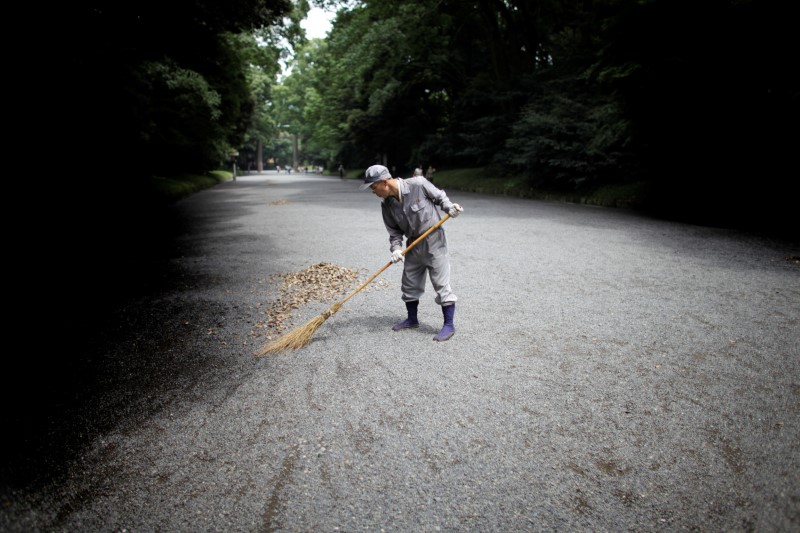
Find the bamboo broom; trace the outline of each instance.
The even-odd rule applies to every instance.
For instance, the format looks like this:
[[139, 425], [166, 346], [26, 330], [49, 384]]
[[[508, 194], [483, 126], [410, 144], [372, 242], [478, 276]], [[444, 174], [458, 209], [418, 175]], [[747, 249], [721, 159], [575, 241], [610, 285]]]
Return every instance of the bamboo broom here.
[[[392, 265], [390, 261], [341, 301], [334, 304], [324, 312], [300, 327], [296, 328], [272, 342], [267, 344], [256, 352], [256, 356], [264, 356], [268, 354], [289, 349], [294, 350], [301, 348], [307, 345], [316, 331], [323, 323], [340, 309], [342, 305], [368, 285], [385, 270]], [[402, 255], [406, 254], [415, 246], [444, 223], [450, 216], [446, 214], [437, 223], [422, 234], [403, 250]]]

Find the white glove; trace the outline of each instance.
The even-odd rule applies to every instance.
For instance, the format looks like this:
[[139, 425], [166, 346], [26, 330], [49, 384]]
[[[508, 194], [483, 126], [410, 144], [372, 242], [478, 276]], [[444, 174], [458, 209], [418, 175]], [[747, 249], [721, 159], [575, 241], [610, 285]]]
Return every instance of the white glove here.
[[449, 210], [448, 213], [451, 218], [455, 218], [456, 217], [463, 211], [463, 207], [456, 203], [454, 203]]
[[400, 261], [403, 261], [403, 257], [402, 250], [397, 250], [393, 251], [391, 255], [391, 261], [392, 263], [396, 263]]

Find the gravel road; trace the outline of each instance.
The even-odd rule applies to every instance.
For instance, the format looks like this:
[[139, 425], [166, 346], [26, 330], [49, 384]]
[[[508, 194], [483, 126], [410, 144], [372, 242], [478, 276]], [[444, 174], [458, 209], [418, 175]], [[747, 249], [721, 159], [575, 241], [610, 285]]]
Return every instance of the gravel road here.
[[[56, 531], [202, 532], [725, 531], [800, 531], [800, 282], [800, 244], [742, 232], [656, 220], [623, 210], [448, 192], [466, 211], [445, 225], [451, 250], [453, 288], [458, 296], [455, 337], [443, 344], [431, 341], [443, 320], [430, 286], [420, 304], [420, 329], [392, 332], [390, 326], [405, 315], [399, 288], [401, 268], [393, 265], [320, 327], [308, 347], [258, 358], [253, 353], [266, 342], [264, 323], [281, 290], [278, 274], [296, 273], [321, 262], [353, 270], [364, 280], [388, 262], [388, 238], [380, 218], [379, 200], [348, 179], [270, 173], [243, 177], [194, 195], [170, 207], [174, 235], [136, 267], [148, 275], [125, 277], [126, 299], [85, 321], [69, 364], [69, 384], [17, 419], [5, 439], [16, 443], [4, 462], [0, 530], [7, 532]], [[335, 300], [310, 300], [291, 313], [294, 327], [320, 315]]]

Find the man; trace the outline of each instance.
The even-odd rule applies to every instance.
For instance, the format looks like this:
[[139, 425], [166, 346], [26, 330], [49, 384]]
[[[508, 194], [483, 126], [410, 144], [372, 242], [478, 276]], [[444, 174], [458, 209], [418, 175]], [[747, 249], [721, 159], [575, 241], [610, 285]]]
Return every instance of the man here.
[[433, 176], [436, 170], [432, 165], [429, 165], [426, 171], [425, 176], [432, 184], [433, 182]]
[[[419, 243], [404, 257], [402, 251], [419, 236], [441, 219], [437, 206], [454, 218], [464, 210], [459, 204], [451, 202], [444, 191], [437, 188], [422, 176], [406, 179], [394, 178], [384, 165], [372, 165], [366, 171], [362, 189], [370, 188], [374, 194], [382, 199], [381, 207], [384, 224], [389, 234], [391, 262], [404, 261], [401, 289], [402, 297], [407, 309], [407, 318], [391, 327], [394, 331], [418, 327], [417, 311], [420, 298], [425, 291], [426, 274], [430, 279], [436, 293], [435, 302], [443, 307], [444, 326], [432, 340], [447, 341], [455, 334], [454, 319], [456, 296], [450, 287], [450, 268], [445, 229], [440, 227]], [[407, 246], [402, 246], [405, 235]]]

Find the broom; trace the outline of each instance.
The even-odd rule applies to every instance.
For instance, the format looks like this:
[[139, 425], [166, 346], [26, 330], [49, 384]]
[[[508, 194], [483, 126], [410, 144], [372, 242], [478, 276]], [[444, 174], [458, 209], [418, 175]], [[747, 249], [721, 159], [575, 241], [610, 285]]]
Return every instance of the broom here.
[[[365, 287], [384, 271], [393, 264], [390, 260], [389, 262], [340, 302], [334, 304], [320, 315], [263, 347], [254, 354], [258, 357], [288, 349], [296, 350], [308, 344], [316, 331], [323, 323], [340, 309], [342, 305]], [[408, 245], [402, 253], [404, 255], [431, 233], [440, 227], [450, 216], [446, 213], [443, 218]]]

